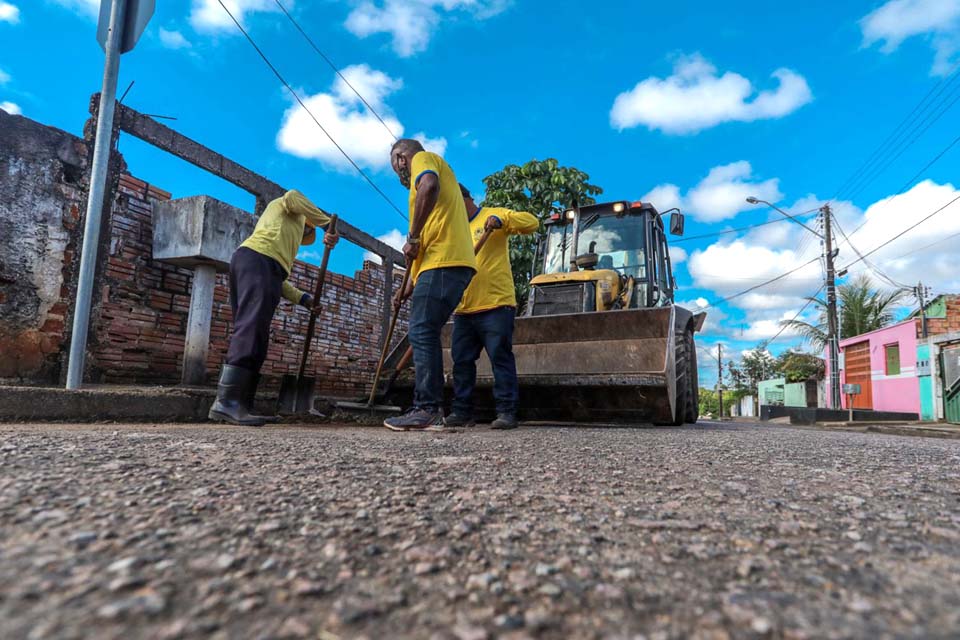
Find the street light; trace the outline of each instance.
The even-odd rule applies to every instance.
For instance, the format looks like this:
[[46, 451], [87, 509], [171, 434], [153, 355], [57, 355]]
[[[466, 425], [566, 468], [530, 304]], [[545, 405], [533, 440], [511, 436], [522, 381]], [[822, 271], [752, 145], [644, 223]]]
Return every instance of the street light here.
[[819, 210], [823, 214], [824, 228], [824, 234], [819, 233], [792, 215], [769, 202], [750, 196], [745, 199], [750, 204], [764, 204], [775, 210], [805, 228], [823, 241], [826, 277], [828, 328], [828, 345], [830, 369], [830, 390], [831, 408], [840, 409], [839, 356], [839, 338], [836, 297], [834, 256], [831, 220], [832, 216], [829, 204], [823, 205]]

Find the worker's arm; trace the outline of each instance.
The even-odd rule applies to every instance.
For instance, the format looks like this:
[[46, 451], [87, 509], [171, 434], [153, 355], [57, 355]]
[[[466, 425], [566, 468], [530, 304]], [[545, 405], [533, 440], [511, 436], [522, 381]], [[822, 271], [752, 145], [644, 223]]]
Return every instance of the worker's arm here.
[[496, 228], [502, 228], [510, 235], [524, 235], [533, 233], [539, 229], [539, 221], [535, 216], [527, 212], [518, 212], [510, 210], [502, 210], [490, 217], [498, 220], [501, 226]]
[[411, 174], [415, 176], [414, 183], [416, 194], [414, 209], [412, 213], [408, 241], [405, 245], [403, 251], [409, 261], [413, 261], [420, 254], [422, 247], [420, 239], [422, 231], [429, 217], [434, 211], [440, 192], [439, 174], [440, 168], [437, 157], [430, 153], [420, 152], [413, 158]]
[[306, 221], [315, 227], [326, 228], [330, 221], [329, 216], [323, 211], [317, 207], [299, 191], [295, 190], [289, 190], [282, 198], [283, 204], [286, 211], [293, 215], [303, 215]]
[[282, 297], [287, 300], [295, 304], [305, 307], [309, 309], [313, 307], [313, 298], [310, 294], [304, 293], [285, 280], [282, 285]]

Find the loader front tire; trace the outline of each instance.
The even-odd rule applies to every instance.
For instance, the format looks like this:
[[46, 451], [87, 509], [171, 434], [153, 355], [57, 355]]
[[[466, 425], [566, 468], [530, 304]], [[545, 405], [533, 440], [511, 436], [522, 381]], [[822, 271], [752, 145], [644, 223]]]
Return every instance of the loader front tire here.
[[681, 333], [675, 334], [675, 345], [676, 397], [675, 416], [672, 425], [680, 426], [689, 421], [689, 416], [697, 414], [697, 408], [693, 405], [694, 399], [693, 387], [696, 374], [696, 365], [692, 334], [689, 330], [685, 330]]
[[691, 424], [696, 424], [699, 417], [699, 387], [698, 372], [697, 355], [693, 332], [686, 331], [684, 335], [688, 343], [688, 358], [689, 366], [690, 396], [691, 400], [688, 404], [688, 409], [685, 418], [686, 423]]

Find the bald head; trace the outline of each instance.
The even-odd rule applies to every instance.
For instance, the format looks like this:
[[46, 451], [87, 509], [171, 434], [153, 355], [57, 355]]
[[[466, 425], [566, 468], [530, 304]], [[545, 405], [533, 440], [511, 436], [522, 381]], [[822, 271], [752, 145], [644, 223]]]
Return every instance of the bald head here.
[[395, 142], [391, 148], [391, 165], [398, 177], [400, 181], [405, 187], [409, 188], [411, 179], [411, 168], [413, 157], [419, 152], [424, 151], [424, 147], [418, 140], [412, 139], [400, 139]]

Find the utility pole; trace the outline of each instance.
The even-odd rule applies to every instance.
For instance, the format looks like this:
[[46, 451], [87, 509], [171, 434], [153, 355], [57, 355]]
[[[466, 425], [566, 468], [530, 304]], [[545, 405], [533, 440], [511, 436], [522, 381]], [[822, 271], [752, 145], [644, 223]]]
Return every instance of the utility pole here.
[[824, 253], [826, 268], [826, 279], [828, 326], [828, 354], [830, 370], [830, 390], [831, 408], [836, 409], [840, 407], [839, 360], [839, 330], [837, 318], [837, 311], [834, 258], [835, 257], [832, 240], [832, 213], [828, 203], [821, 208], [823, 219], [824, 236]]
[[921, 326], [921, 338], [926, 339], [928, 335], [927, 318], [925, 308], [925, 288], [921, 280], [918, 284], [915, 291], [920, 306]]
[[718, 343], [718, 353], [717, 357], [718, 369], [718, 380], [717, 387], [719, 403], [719, 418], [723, 419], [723, 396], [722, 392], [723, 386], [723, 376], [722, 353], [722, 345]]

